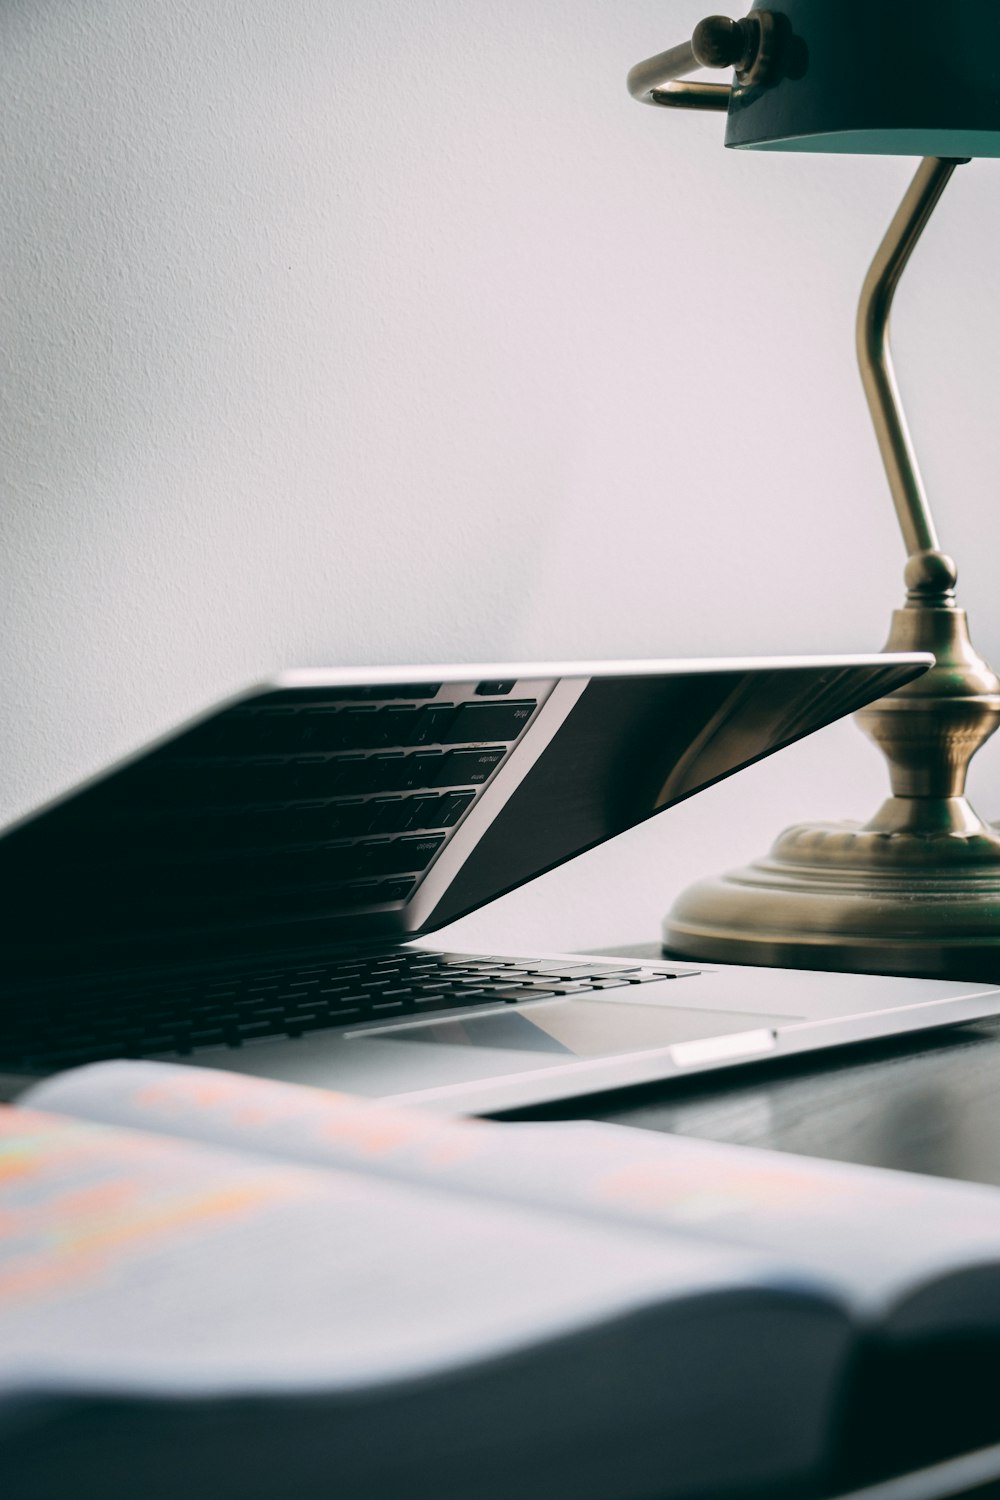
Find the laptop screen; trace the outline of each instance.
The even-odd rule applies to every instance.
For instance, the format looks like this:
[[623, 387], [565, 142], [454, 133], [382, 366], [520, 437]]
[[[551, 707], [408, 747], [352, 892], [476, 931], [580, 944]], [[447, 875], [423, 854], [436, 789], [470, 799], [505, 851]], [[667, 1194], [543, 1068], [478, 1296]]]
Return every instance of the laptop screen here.
[[924, 669], [919, 658], [870, 659], [538, 669], [430, 669], [393, 684], [382, 674], [294, 672], [211, 713], [17, 825], [0, 839], [0, 884], [7, 968], [27, 976], [129, 960], [179, 962], [236, 949], [394, 941], [433, 930], [642, 821], [692, 793], [896, 687]]

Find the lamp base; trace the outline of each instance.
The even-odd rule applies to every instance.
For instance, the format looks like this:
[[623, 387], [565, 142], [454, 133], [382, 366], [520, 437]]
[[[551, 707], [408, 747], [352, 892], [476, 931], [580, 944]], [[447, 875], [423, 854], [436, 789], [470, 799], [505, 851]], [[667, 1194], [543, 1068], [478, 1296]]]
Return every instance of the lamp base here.
[[670, 955], [722, 962], [1000, 982], [1000, 832], [981, 821], [964, 798], [930, 799], [924, 806], [925, 826], [916, 826], [914, 800], [890, 798], [870, 825], [842, 824], [797, 825], [781, 835], [769, 854], [748, 866], [696, 884], [681, 895], [663, 922], [663, 944]]
[[767, 856], [742, 869], [699, 883], [682, 894], [663, 922], [664, 947], [673, 955], [711, 961], [1000, 982], [1000, 832], [981, 820], [964, 796], [967, 763], [1000, 724], [1000, 679], [972, 648], [965, 612], [954, 604], [955, 565], [942, 553], [932, 550], [914, 554], [907, 563], [907, 606], [894, 612], [887, 649], [929, 651], [936, 661], [924, 676], [859, 711], [854, 718], [889, 759], [893, 794], [867, 824], [801, 824], [783, 833]]

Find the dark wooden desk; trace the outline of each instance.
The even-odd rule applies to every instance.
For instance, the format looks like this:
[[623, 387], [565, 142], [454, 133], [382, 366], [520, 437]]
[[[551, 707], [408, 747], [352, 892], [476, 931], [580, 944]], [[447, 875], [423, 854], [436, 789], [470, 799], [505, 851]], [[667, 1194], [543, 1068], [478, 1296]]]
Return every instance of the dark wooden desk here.
[[[655, 1130], [739, 1144], [748, 1144], [820, 1157], [1000, 1185], [1000, 1018], [835, 1051], [750, 1066], [587, 1099], [529, 1113], [609, 1120]], [[658, 945], [646, 944], [611, 951], [643, 958], [661, 957]]]

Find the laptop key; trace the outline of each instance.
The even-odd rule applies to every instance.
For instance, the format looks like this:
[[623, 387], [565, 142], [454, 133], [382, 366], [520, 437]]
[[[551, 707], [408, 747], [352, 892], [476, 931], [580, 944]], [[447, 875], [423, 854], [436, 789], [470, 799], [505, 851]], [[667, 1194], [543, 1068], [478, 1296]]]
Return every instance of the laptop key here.
[[627, 984], [636, 974], [642, 974], [642, 969], [598, 969], [594, 976], [595, 980], [621, 980], [621, 984]]
[[276, 1029], [270, 1021], [239, 1021], [234, 1028], [234, 1034], [243, 1039], [259, 1036], [280, 1034], [280, 1029]]
[[420, 720], [417, 731], [417, 737], [412, 743], [428, 744], [441, 744], [455, 713], [455, 704], [433, 704], [420, 709]]
[[454, 718], [447, 728], [445, 743], [456, 744], [471, 744], [494, 741], [511, 741], [517, 738], [527, 723], [536, 707], [535, 701], [517, 702], [508, 701], [501, 704], [469, 703], [460, 706]]
[[[368, 834], [376, 831], [377, 818], [380, 810], [377, 804], [357, 798], [340, 802], [318, 809], [312, 822], [312, 838], [345, 838]], [[303, 839], [307, 837], [307, 829], [302, 828]]]
[[359, 866], [366, 874], [383, 875], [406, 872], [415, 874], [424, 870], [443, 844], [443, 836], [404, 836], [383, 844], [373, 842], [359, 846]]
[[[329, 1015], [316, 1015], [318, 1016], [296, 1018], [294, 1022], [289, 1024], [289, 1032], [292, 1034], [312, 1031], [333, 1029], [337, 1024]], [[360, 1014], [359, 1010], [353, 1014]]]
[[441, 786], [453, 785], [458, 786], [481, 784], [488, 780], [506, 753], [506, 749], [499, 748], [487, 750], [456, 750], [447, 755], [435, 780], [431, 784]]
[[[426, 824], [413, 822], [412, 827], [426, 826], [431, 827], [449, 828], [454, 826], [475, 799], [475, 792], [448, 793], [435, 799], [427, 799], [426, 815], [434, 817], [434, 821]], [[425, 816], [424, 809], [419, 809], [419, 816]]]
[[422, 710], [411, 706], [395, 706], [383, 709], [380, 714], [381, 728], [384, 735], [384, 743], [391, 746], [404, 747], [417, 743], [421, 725]]
[[413, 1004], [422, 1011], [447, 1010], [469, 1007], [477, 1007], [496, 998], [485, 991], [467, 990], [425, 995], [415, 994]]
[[[362, 804], [367, 817], [367, 826], [356, 831], [365, 833], [380, 833], [389, 834], [403, 832], [413, 825], [413, 799], [402, 796], [379, 797]], [[417, 826], [435, 826], [425, 824]]]
[[226, 1041], [228, 1033], [226, 1029], [220, 1027], [216, 1028], [201, 1028], [194, 1030], [191, 1034], [190, 1040], [193, 1047], [217, 1045]]
[[490, 998], [511, 1004], [529, 1000], [557, 998], [557, 991], [553, 989], [536, 989], [529, 986], [504, 989], [498, 989], [490, 992]]
[[313, 720], [316, 733], [322, 737], [322, 748], [333, 750], [371, 748], [379, 742], [376, 721], [378, 710], [367, 705], [336, 710], [317, 710], [308, 712], [306, 717]]

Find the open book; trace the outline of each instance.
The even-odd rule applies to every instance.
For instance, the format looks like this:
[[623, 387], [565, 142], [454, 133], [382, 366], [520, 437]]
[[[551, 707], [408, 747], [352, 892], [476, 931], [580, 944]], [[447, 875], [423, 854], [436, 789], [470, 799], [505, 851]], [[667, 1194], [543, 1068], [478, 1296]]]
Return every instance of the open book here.
[[825, 1494], [869, 1440], [895, 1429], [919, 1459], [944, 1404], [967, 1413], [977, 1390], [990, 1422], [1000, 1361], [1000, 1195], [992, 1190], [594, 1124], [515, 1124], [455, 1119], [290, 1085], [167, 1064], [120, 1061], [77, 1069], [41, 1084], [0, 1115], [0, 1489], [23, 1500], [188, 1497], [485, 1500], [654, 1500]]

